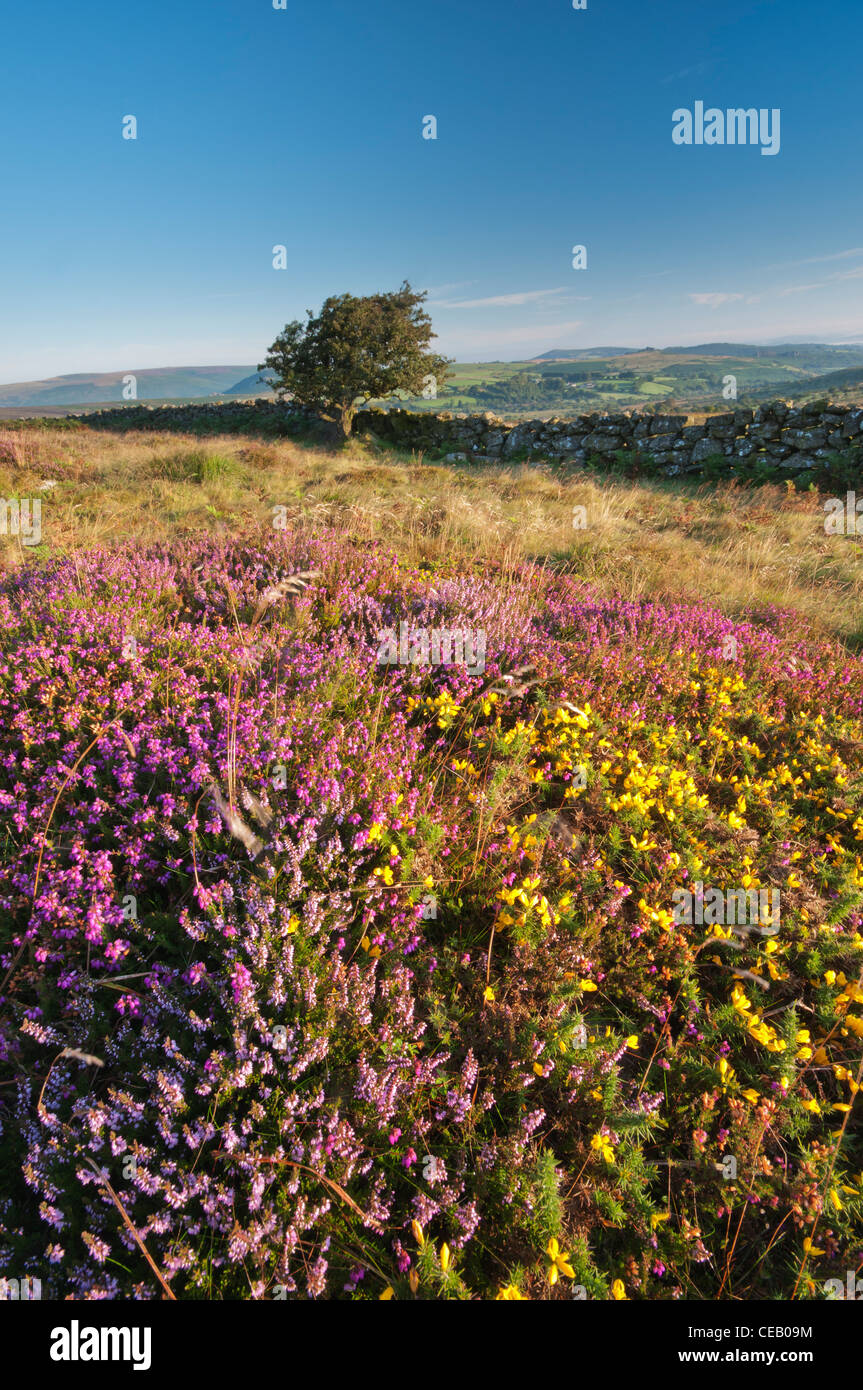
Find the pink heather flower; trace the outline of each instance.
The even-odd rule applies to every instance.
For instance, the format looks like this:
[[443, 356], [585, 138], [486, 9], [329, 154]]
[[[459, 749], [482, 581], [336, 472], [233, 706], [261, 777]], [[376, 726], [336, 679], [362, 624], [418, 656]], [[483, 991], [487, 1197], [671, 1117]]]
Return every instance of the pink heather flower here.
[[94, 905], [87, 911], [85, 922], [86, 922], [85, 937], [90, 943], [99, 944], [103, 941], [103, 925], [102, 914], [98, 907]]
[[231, 977], [231, 984], [235, 1002], [238, 1002], [241, 997], [252, 986], [252, 978], [250, 973], [246, 966], [239, 962], [237, 962], [234, 967]]
[[44, 1221], [53, 1226], [59, 1231], [62, 1230], [67, 1223], [62, 1213], [55, 1207], [45, 1201], [40, 1204], [40, 1215]]
[[98, 1263], [102, 1264], [110, 1253], [110, 1247], [101, 1239], [87, 1232], [82, 1232], [82, 1238], [92, 1256]]

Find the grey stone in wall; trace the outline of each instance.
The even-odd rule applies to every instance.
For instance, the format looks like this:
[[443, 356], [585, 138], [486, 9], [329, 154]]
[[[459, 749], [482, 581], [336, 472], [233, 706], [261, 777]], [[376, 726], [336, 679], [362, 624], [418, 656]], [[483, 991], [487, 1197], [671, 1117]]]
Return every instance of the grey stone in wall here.
[[736, 430], [735, 414], [724, 414], [709, 418], [707, 423], [708, 433], [714, 438], [721, 438], [734, 437]]
[[659, 454], [670, 450], [680, 445], [685, 445], [685, 441], [681, 440], [679, 434], [675, 433], [666, 433], [651, 435], [649, 443], [649, 450], [651, 454]]
[[786, 429], [782, 434], [782, 441], [795, 449], [808, 450], [825, 445], [827, 441], [827, 436], [825, 430], [811, 429], [807, 430], [801, 429]]
[[691, 454], [691, 459], [693, 463], [701, 463], [718, 455], [724, 453], [720, 442], [716, 438], [710, 437], [698, 442], [694, 445]]
[[584, 439], [584, 448], [600, 453], [614, 453], [622, 447], [622, 438], [618, 435], [611, 435], [594, 432]]
[[661, 435], [678, 432], [687, 425], [688, 416], [665, 416], [657, 415], [650, 418], [648, 431], [649, 435]]

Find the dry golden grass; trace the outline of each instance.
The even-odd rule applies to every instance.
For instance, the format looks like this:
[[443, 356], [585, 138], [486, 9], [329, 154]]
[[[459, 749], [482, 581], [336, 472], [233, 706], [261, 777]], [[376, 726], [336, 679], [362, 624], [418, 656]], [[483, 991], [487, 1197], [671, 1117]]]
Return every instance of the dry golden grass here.
[[[327, 524], [347, 528], [355, 537], [392, 543], [410, 560], [477, 559], [523, 556], [569, 566], [603, 591], [668, 598], [703, 598], [730, 614], [772, 602], [799, 612], [808, 624], [857, 646], [863, 639], [863, 568], [860, 538], [825, 535], [822, 499], [774, 485], [757, 489], [603, 480], [589, 474], [567, 475], [538, 466], [463, 467], [434, 464], [356, 441], [337, 451], [292, 442], [143, 433], [119, 436], [87, 430], [15, 429], [0, 428], [0, 497], [43, 496], [42, 547], [29, 555], [88, 546], [179, 539], [195, 532], [246, 531], [272, 525], [274, 507], [282, 506], [293, 523], [312, 528]], [[14, 537], [0, 537], [4, 565], [20, 564], [29, 551]], [[586, 528], [573, 527], [574, 507], [586, 508]], [[53, 478], [57, 487], [40, 493], [40, 483]]]

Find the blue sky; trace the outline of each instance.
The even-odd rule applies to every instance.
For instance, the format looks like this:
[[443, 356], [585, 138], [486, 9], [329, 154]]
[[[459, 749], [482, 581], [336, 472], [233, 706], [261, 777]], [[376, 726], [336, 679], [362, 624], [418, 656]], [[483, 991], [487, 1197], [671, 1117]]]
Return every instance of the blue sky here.
[[[281, 326], [333, 293], [394, 289], [404, 278], [429, 291], [438, 349], [463, 360], [513, 359], [559, 346], [644, 345], [801, 337], [841, 341], [863, 336], [863, 188], [859, 174], [861, 121], [857, 57], [863, 44], [861, 0], [699, 0], [590, 0], [583, 12], [566, 0], [288, 0], [284, 11], [267, 0], [147, 0], [146, 4], [11, 0], [4, 15], [0, 120], [4, 214], [0, 221], [0, 382], [79, 371], [259, 361]], [[709, 107], [780, 108], [782, 148], [771, 158], [754, 146], [682, 146], [672, 143], [672, 112], [701, 100]], [[588, 246], [588, 269], [572, 269], [574, 244]], [[125, 115], [138, 118], [138, 140], [121, 138]], [[272, 247], [287, 246], [287, 270], [273, 270]], [[438, 139], [421, 138], [426, 115], [438, 119]]]

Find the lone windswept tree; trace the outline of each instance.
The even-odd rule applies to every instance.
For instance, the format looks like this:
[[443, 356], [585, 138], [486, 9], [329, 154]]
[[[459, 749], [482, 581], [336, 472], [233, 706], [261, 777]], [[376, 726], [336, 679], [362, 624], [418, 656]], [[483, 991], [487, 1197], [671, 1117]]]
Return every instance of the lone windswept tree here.
[[265, 362], [258, 369], [270, 368], [276, 376], [272, 384], [278, 396], [290, 395], [297, 402], [319, 409], [325, 419], [337, 420], [345, 437], [349, 436], [356, 411], [366, 402], [396, 395], [435, 395], [446, 376], [450, 360], [432, 353], [428, 347], [433, 336], [430, 318], [422, 308], [427, 292], [416, 293], [406, 280], [396, 292], [357, 297], [347, 294], [328, 298], [317, 317], [307, 310], [307, 324], [291, 321], [271, 346]]

